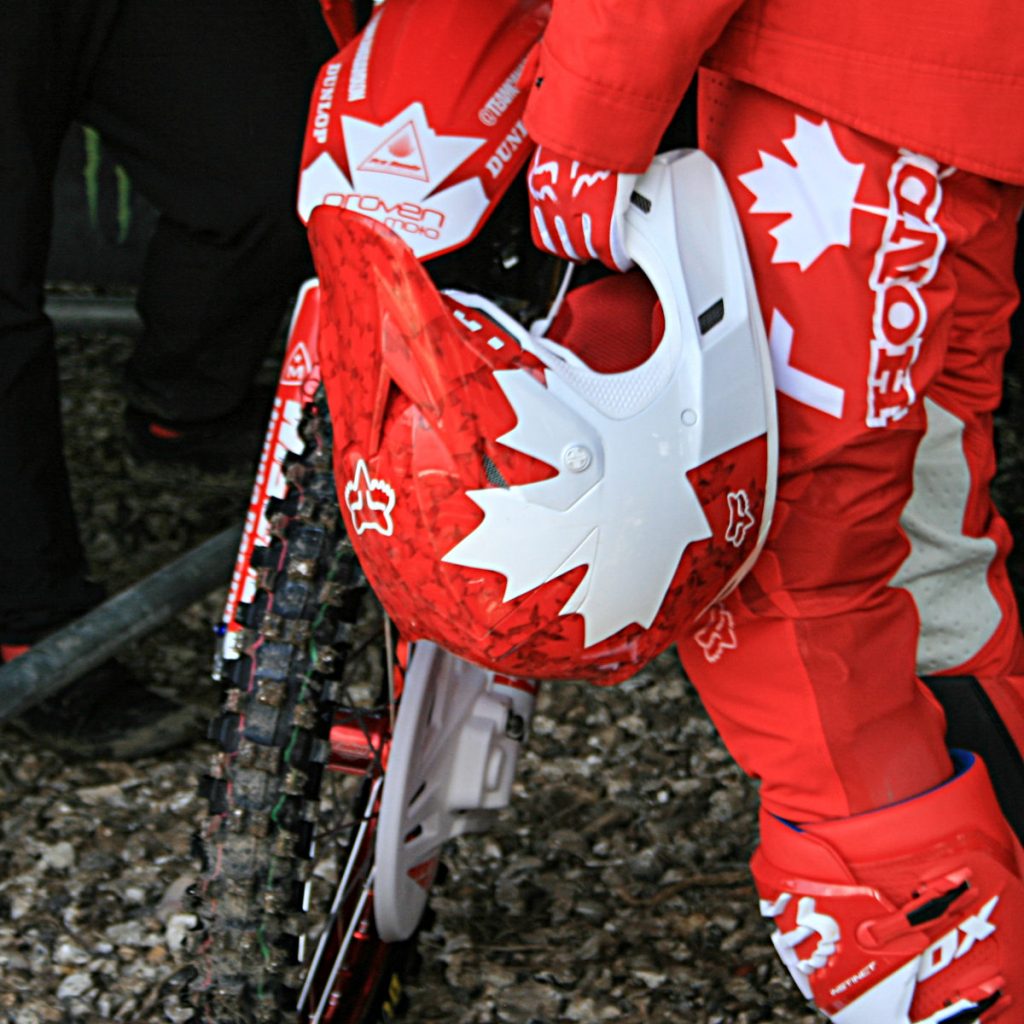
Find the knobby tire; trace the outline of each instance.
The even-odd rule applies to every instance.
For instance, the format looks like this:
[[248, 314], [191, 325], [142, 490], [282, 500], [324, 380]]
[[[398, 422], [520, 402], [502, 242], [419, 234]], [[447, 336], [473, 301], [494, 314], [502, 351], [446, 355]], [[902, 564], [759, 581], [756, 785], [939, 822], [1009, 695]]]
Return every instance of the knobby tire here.
[[[391, 735], [385, 669], [379, 657], [381, 622], [372, 615], [375, 604], [343, 529], [332, 470], [330, 418], [322, 394], [306, 407], [300, 431], [304, 453], [286, 457], [286, 497], [267, 503], [272, 543], [253, 552], [258, 584], [254, 601], [241, 607], [237, 618], [244, 629], [243, 655], [229, 665], [221, 714], [210, 727], [220, 749], [199, 787], [209, 810], [197, 839], [203, 871], [192, 891], [198, 923], [192, 946], [195, 971], [190, 997], [202, 1024], [268, 1024], [291, 1021], [330, 1024], [387, 1024], [396, 1018], [404, 1000], [403, 978], [411, 964], [416, 939], [389, 945], [377, 938], [372, 915], [373, 832], [382, 768], [378, 754], [357, 774], [328, 770], [330, 728], [340, 714], [359, 735]], [[297, 1008], [321, 934], [321, 963], [301, 1011]], [[343, 959], [336, 952], [346, 931], [359, 937]], [[334, 996], [321, 1000], [332, 965]], [[347, 865], [351, 891], [339, 894]], [[331, 902], [340, 903], [332, 924]]]

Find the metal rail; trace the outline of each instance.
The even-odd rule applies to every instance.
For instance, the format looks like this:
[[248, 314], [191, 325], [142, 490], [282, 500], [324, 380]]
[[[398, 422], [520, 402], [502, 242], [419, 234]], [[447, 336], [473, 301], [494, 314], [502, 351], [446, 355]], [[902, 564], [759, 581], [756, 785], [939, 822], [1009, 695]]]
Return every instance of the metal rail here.
[[86, 331], [105, 330], [135, 335], [142, 332], [142, 322], [135, 307], [135, 301], [132, 297], [54, 295], [46, 296], [45, 311], [58, 331]]
[[241, 526], [226, 529], [35, 645], [25, 654], [0, 668], [0, 720], [14, 716], [60, 690], [86, 672], [107, 660], [121, 647], [151, 632], [173, 616], [228, 580], [233, 567], [241, 536]]

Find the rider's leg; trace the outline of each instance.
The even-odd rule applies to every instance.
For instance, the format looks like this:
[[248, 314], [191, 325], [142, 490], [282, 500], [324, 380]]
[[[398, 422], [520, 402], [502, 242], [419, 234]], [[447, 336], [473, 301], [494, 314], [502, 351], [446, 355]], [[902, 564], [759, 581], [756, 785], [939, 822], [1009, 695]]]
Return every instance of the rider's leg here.
[[[918, 647], [918, 670], [944, 706], [951, 744], [978, 751], [985, 758], [1002, 805], [1019, 837], [1024, 833], [1024, 652], [1006, 562], [1010, 544], [1009, 532], [992, 504], [989, 485], [996, 466], [992, 444], [993, 379], [985, 380], [986, 366], [1001, 363], [1002, 325], [1010, 296], [994, 301], [986, 280], [991, 267], [1005, 264], [1005, 236], [989, 231], [986, 243], [992, 250], [972, 244], [969, 258], [957, 261], [959, 296], [945, 368], [928, 389], [928, 429], [915, 459], [913, 496], [901, 515], [901, 527], [910, 543], [910, 553], [892, 582], [913, 594], [921, 623]], [[978, 352], [978, 341], [989, 337], [997, 352]]]
[[[942, 836], [940, 817], [956, 812], [961, 832], [984, 835], [1002, 871], [980, 909], [951, 900], [941, 934], [925, 929], [905, 944], [906, 1015], [863, 1018], [921, 1022], [947, 1020], [932, 1013], [943, 1001], [965, 1008], [1000, 971], [1005, 985], [985, 1021], [1024, 996], [1019, 934], [1014, 930], [1022, 887], [1013, 848], [984, 773], [968, 774], [973, 797], [944, 804], [933, 829], [910, 830], [903, 818], [927, 821], [954, 772], [944, 743], [945, 716], [915, 673], [920, 621], [951, 575], [962, 618], [944, 642], [943, 667], [1003, 681], [988, 690], [1012, 711], [1021, 635], [1004, 566], [1010, 535], [986, 496], [992, 466], [991, 413], [998, 403], [1009, 313], [1015, 298], [1011, 256], [1020, 194], [865, 137], [756, 90], [719, 80], [704, 83], [704, 143], [726, 172], [744, 223], [772, 345], [781, 418], [779, 506], [768, 546], [748, 580], [679, 645], [689, 672], [731, 750], [747, 771], [760, 778], [767, 823], [762, 854], [793, 882], [788, 890], [811, 917], [807, 886], [881, 885], [890, 864], [902, 862], [898, 882], [881, 891], [895, 911], [942, 876], [959, 856], [979, 879], [989, 871]], [[1001, 934], [984, 952], [941, 974], [914, 1003], [914, 960], [928, 944], [975, 925]], [[839, 1017], [842, 993], [872, 990], [870, 956], [846, 979], [805, 958], [812, 989]], [[953, 534], [935, 545], [950, 557], [926, 588], [915, 585], [934, 566], [908, 524], [915, 507], [926, 509], [919, 522], [941, 521]], [[860, 927], [848, 915], [835, 938], [844, 966]], [[933, 447], [942, 452], [934, 480], [923, 470]], [[865, 844], [847, 845], [853, 820]], [[874, 921], [881, 911], [863, 904], [863, 922]], [[797, 823], [797, 831], [774, 829], [777, 819]]]

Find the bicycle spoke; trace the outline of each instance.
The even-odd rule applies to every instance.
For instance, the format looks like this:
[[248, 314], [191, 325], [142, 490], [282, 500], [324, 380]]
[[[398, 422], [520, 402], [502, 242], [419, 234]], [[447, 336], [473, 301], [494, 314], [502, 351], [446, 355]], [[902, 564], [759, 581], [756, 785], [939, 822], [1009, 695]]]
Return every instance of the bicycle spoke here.
[[[315, 951], [306, 973], [305, 981], [298, 1000], [297, 1009], [301, 1011], [306, 1003], [331, 934], [353, 878], [359, 866], [367, 860], [363, 849], [368, 839], [372, 847], [373, 836], [370, 828], [373, 810], [378, 799], [384, 778], [378, 777], [374, 782], [367, 801], [367, 810], [352, 842], [344, 873], [337, 887], [327, 919], [322, 928]], [[336, 975], [335, 970], [331, 976], [331, 980], [324, 990], [328, 993]], [[352, 915], [354, 919], [359, 915]]]
[[328, 981], [314, 1015], [310, 1020], [309, 1024], [320, 1024], [323, 1014], [332, 994], [334, 984], [344, 962], [360, 919], [364, 913], [371, 893], [375, 872], [375, 868], [369, 874], [365, 882], [357, 905], [348, 924], [341, 946], [335, 958]]

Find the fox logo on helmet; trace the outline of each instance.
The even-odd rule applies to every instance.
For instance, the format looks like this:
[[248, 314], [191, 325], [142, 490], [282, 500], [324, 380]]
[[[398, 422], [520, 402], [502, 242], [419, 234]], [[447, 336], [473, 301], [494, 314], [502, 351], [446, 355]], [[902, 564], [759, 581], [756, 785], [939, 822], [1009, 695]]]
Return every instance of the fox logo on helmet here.
[[758, 524], [752, 510], [750, 498], [745, 489], [727, 493], [730, 519], [725, 536], [727, 541], [735, 547], [741, 547], [749, 531]]
[[395, 504], [395, 495], [393, 487], [383, 480], [371, 479], [366, 461], [359, 458], [353, 479], [346, 484], [344, 492], [345, 502], [349, 512], [353, 528], [358, 535], [370, 530], [378, 532], [385, 536], [391, 536], [394, 532], [394, 525], [391, 513]]

